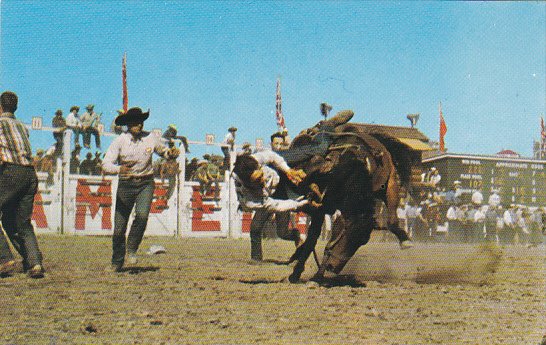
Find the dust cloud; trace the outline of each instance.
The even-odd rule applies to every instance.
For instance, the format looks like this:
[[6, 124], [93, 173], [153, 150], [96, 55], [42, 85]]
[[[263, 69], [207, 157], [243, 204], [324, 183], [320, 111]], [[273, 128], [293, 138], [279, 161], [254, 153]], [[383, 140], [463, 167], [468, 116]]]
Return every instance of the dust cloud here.
[[365, 281], [393, 282], [400, 281], [411, 281], [421, 284], [463, 284], [482, 285], [495, 283], [493, 275], [502, 260], [502, 251], [498, 246], [490, 244], [484, 244], [473, 246], [466, 245], [422, 244], [417, 243], [414, 248], [402, 251], [395, 247], [390, 243], [367, 248], [363, 246], [342, 272], [346, 275], [353, 275], [360, 280]]

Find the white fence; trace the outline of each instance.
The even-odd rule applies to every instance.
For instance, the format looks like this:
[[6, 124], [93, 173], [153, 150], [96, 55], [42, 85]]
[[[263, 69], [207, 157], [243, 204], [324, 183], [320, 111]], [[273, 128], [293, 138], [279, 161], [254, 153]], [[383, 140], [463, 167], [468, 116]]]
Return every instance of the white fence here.
[[[111, 235], [113, 231], [116, 194], [118, 180], [117, 176], [95, 176], [69, 174], [71, 131], [65, 131], [62, 159], [58, 159], [57, 168], [52, 181], [47, 182], [47, 173], [39, 172], [39, 190], [35, 198], [32, 220], [37, 232], [44, 232], [79, 235]], [[181, 146], [181, 154], [178, 160], [180, 168], [178, 179], [182, 184], [178, 183], [174, 193], [167, 199], [167, 183], [156, 178], [154, 195], [147, 227], [146, 235], [158, 235], [192, 237], [229, 237], [236, 238], [248, 236], [252, 214], [239, 211], [233, 181], [226, 176], [225, 181], [220, 183], [219, 199], [211, 195], [201, 195], [198, 182], [185, 181], [185, 153]], [[300, 214], [297, 226], [302, 232], [305, 228], [305, 216]]]

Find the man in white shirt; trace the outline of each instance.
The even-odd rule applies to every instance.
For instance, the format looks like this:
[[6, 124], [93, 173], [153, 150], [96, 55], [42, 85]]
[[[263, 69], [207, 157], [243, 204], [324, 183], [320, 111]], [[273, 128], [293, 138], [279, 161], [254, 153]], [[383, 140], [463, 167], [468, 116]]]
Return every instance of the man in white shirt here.
[[70, 108], [70, 112], [68, 115], [66, 119], [66, 124], [67, 128], [72, 130], [74, 134], [74, 143], [79, 145], [79, 135], [80, 137], [82, 127], [80, 118], [78, 114], [80, 108], [77, 106], [73, 106]]
[[286, 224], [289, 216], [289, 211], [297, 211], [309, 204], [309, 200], [289, 199], [287, 188], [288, 180], [295, 185], [299, 184], [305, 177], [305, 173], [301, 170], [291, 169], [282, 157], [271, 150], [257, 152], [251, 155], [245, 154], [238, 156], [234, 166], [233, 175], [238, 200], [242, 209], [247, 212], [256, 211], [251, 226], [250, 234], [251, 242], [251, 260], [258, 262], [263, 260], [261, 241], [264, 226], [273, 212], [287, 219], [277, 219], [277, 234], [281, 239], [299, 241], [299, 231], [289, 230]]
[[221, 149], [224, 155], [224, 162], [223, 164], [226, 170], [230, 170], [230, 159], [231, 161], [230, 151], [234, 149], [233, 148], [235, 144], [235, 139], [237, 128], [232, 126], [228, 129], [228, 133], [226, 134], [222, 143]]
[[[154, 183], [152, 161], [152, 156], [154, 152], [165, 158], [176, 158], [179, 154], [179, 150], [175, 147], [169, 149], [163, 142], [160, 137], [143, 131], [143, 123], [149, 117], [149, 112], [144, 113], [140, 108], [132, 108], [115, 119], [115, 124], [120, 126], [127, 125], [128, 131], [115, 138], [108, 149], [103, 160], [102, 169], [105, 174], [119, 174], [119, 180], [116, 198], [114, 224], [112, 265], [108, 270], [116, 272], [121, 272], [123, 266], [126, 252], [127, 251], [130, 264], [137, 264], [136, 254], [143, 237], [147, 223], [154, 190]], [[126, 241], [125, 235], [129, 218], [133, 207], [135, 208], [135, 218]]]

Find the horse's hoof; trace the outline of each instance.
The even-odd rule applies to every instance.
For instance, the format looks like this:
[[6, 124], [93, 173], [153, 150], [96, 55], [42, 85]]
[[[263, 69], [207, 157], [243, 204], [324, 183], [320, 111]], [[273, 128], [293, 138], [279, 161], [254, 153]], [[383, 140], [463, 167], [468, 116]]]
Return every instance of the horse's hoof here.
[[294, 284], [298, 282], [300, 277], [300, 274], [292, 273], [293, 274], [289, 275], [288, 280], [290, 283]]
[[400, 243], [400, 247], [403, 251], [405, 249], [409, 249], [412, 248], [414, 246], [413, 242], [409, 241], [411, 240], [406, 240], [401, 242]]

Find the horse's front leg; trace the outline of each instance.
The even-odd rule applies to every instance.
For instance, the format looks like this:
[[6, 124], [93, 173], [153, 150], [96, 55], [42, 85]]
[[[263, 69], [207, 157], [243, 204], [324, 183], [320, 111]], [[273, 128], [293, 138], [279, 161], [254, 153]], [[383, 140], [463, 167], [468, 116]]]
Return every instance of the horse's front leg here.
[[290, 262], [297, 260], [292, 273], [288, 278], [291, 283], [295, 283], [298, 282], [305, 268], [305, 263], [315, 247], [318, 239], [320, 235], [322, 225], [324, 221], [324, 213], [316, 213], [311, 216], [311, 223], [308, 230], [307, 237], [305, 241], [296, 251], [291, 257]]

